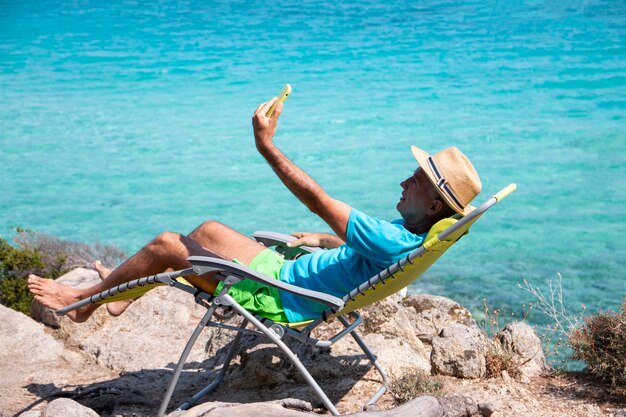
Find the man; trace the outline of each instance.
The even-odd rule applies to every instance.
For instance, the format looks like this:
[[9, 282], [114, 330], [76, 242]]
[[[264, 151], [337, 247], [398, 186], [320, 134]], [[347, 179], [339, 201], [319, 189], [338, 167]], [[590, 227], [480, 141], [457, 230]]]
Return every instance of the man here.
[[[396, 207], [402, 218], [391, 223], [370, 217], [331, 197], [310, 177], [286, 157], [272, 142], [283, 105], [279, 103], [272, 118], [264, 116], [277, 98], [258, 106], [252, 120], [256, 147], [288, 189], [311, 211], [321, 217], [336, 234], [296, 233], [297, 240], [290, 246], [304, 245], [331, 248], [301, 257], [295, 261], [286, 261], [274, 252], [223, 224], [210, 220], [203, 223], [187, 236], [169, 232], [162, 233], [113, 271], [95, 265], [103, 280], [93, 287], [82, 289], [63, 286], [52, 280], [30, 275], [28, 285], [36, 300], [48, 307], [57, 309], [130, 280], [162, 272], [170, 268], [177, 270], [190, 267], [187, 257], [194, 255], [214, 256], [239, 262], [271, 277], [299, 286], [332, 294], [341, 297], [373, 275], [419, 247], [431, 226], [439, 220], [455, 213], [464, 214], [470, 202], [481, 190], [480, 180], [470, 161], [456, 148], [449, 148], [433, 156], [413, 146], [412, 151], [419, 165], [413, 174], [401, 183], [402, 195]], [[326, 307], [312, 301], [245, 279], [231, 288], [229, 294], [248, 310], [276, 321], [295, 322], [315, 317]], [[207, 273], [203, 277], [193, 276], [185, 278], [203, 291], [214, 294], [222, 288], [221, 281]], [[76, 322], [85, 321], [98, 306], [88, 305], [67, 315]], [[130, 301], [119, 301], [108, 305], [109, 314], [120, 315], [128, 306]]]

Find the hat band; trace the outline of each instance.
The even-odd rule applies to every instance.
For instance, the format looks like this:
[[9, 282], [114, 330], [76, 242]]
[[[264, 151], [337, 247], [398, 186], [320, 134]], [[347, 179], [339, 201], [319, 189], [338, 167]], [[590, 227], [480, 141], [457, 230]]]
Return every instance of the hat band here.
[[427, 160], [432, 170], [436, 177], [437, 181], [437, 187], [455, 203], [461, 208], [464, 209], [465, 207], [459, 200], [455, 194], [449, 186], [447, 181], [440, 171], [435, 163], [433, 158], [430, 155]]

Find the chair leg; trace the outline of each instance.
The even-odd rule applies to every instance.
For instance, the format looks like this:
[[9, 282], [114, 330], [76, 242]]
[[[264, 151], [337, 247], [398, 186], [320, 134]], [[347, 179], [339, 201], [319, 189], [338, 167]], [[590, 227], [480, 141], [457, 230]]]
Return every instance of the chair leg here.
[[[208, 385], [200, 391], [177, 407], [176, 411], [180, 411], [187, 410], [193, 406], [200, 398], [216, 389], [223, 379], [237, 350], [240, 341], [244, 333], [239, 332], [234, 339], [228, 353], [219, 375]], [[239, 327], [244, 330], [248, 323], [248, 319], [244, 319]]]
[[214, 304], [212, 304], [196, 327], [185, 347], [178, 362], [174, 372], [169, 386], [163, 399], [158, 413], [158, 417], [163, 417], [169, 404], [172, 395], [181, 373], [187, 358], [193, 346], [204, 328], [208, 323], [216, 308]]
[[330, 400], [295, 354], [289, 348], [273, 330], [269, 329], [264, 325], [250, 313], [235, 302], [230, 296], [226, 295], [224, 297], [234, 309], [250, 322], [259, 330], [277, 345], [296, 367], [300, 373], [315, 392], [328, 410], [335, 416], [339, 416], [340, 415], [334, 405]]
[[[372, 397], [368, 401], [364, 406], [363, 409], [370, 412], [371, 407], [376, 405], [376, 403], [386, 391], [389, 383], [388, 377], [385, 371], [380, 364], [375, 356], [361, 337], [354, 329], [350, 334], [380, 374], [382, 378], [382, 385]], [[349, 323], [345, 317], [339, 316], [338, 318], [343, 325], [347, 327]]]

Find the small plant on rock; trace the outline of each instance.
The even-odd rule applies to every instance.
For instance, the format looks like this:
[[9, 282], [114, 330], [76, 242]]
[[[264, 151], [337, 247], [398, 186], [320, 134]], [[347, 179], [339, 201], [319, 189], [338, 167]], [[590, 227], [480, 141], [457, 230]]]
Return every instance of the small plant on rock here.
[[[494, 378], [498, 378], [502, 376], [502, 371], [506, 371], [511, 378], [518, 378], [522, 375], [521, 368], [525, 363], [521, 361], [519, 355], [504, 347], [500, 342], [500, 333], [502, 329], [500, 324], [501, 318], [501, 311], [498, 309], [491, 309], [488, 305], [486, 300], [483, 300], [483, 311], [485, 315], [485, 320], [480, 323], [483, 330], [489, 339], [486, 351], [486, 371], [487, 377]], [[505, 325], [514, 321], [514, 314], [512, 312]], [[522, 317], [522, 321], [526, 319], [527, 315], [527, 310]]]
[[403, 373], [400, 377], [391, 376], [390, 380], [389, 388], [396, 405], [400, 405], [409, 401], [423, 394], [436, 394], [442, 389], [443, 383], [434, 379], [429, 375], [421, 371]]
[[486, 354], [486, 369], [487, 377], [494, 378], [498, 378], [502, 376], [502, 372], [506, 371], [510, 377], [517, 379], [522, 375], [521, 369], [522, 363], [521, 363], [518, 355], [502, 347], [497, 340], [490, 340]]

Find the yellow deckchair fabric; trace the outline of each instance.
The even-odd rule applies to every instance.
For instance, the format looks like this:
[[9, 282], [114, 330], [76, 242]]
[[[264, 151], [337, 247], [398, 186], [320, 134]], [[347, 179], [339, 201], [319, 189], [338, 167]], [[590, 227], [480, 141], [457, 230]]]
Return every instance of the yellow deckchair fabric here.
[[357, 295], [353, 301], [349, 301], [342, 310], [332, 316], [344, 315], [381, 300], [391, 295], [409, 285], [420, 276], [450, 247], [457, 241], [459, 237], [466, 233], [471, 225], [470, 223], [463, 227], [456, 233], [442, 241], [439, 240], [438, 235], [457, 222], [455, 218], [447, 218], [441, 220], [434, 225], [426, 236], [423, 246], [426, 251], [423, 255], [409, 263], [382, 282], [364, 292], [362, 295]]
[[[96, 304], [104, 304], [117, 301], [126, 300], [139, 297], [143, 295], [150, 290], [157, 287], [167, 285], [162, 283], [156, 283], [152, 284], [148, 284], [129, 289], [112, 296], [110, 296]], [[194, 286], [183, 278], [177, 278], [177, 281], [185, 285], [196, 288]]]

